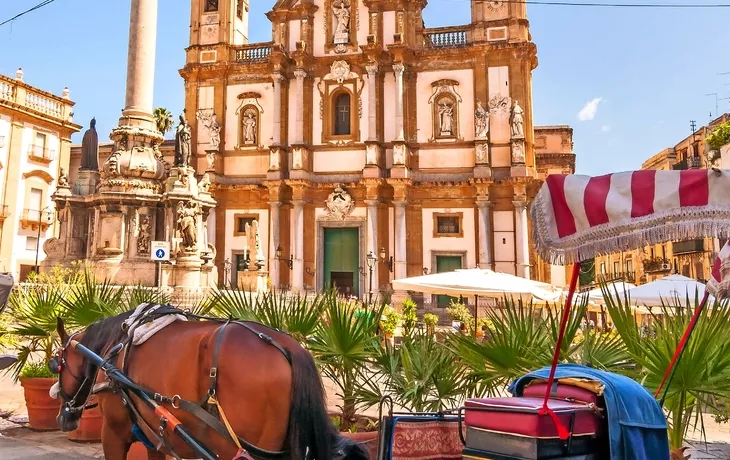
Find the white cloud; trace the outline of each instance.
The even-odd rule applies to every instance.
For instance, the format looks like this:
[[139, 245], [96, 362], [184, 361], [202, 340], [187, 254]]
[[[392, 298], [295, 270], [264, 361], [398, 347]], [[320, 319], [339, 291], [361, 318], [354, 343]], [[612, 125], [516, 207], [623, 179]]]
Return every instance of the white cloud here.
[[609, 125], [605, 125], [601, 126], [601, 131], [603, 132], [607, 132], [611, 131], [611, 126]]
[[586, 121], [593, 120], [597, 112], [599, 103], [604, 100], [600, 97], [591, 100], [581, 109], [577, 116], [580, 121]]

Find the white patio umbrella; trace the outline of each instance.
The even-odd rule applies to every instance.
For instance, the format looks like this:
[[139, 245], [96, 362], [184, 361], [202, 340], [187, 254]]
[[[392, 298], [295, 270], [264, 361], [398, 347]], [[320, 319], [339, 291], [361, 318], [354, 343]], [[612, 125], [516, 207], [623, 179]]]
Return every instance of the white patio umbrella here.
[[[632, 305], [638, 306], [640, 311], [645, 310], [640, 307], [658, 307], [663, 304], [667, 306], [683, 305], [686, 298], [693, 300], [696, 296], [700, 299], [705, 295], [705, 285], [693, 279], [677, 274], [673, 274], [634, 288], [627, 291], [629, 297]], [[710, 306], [714, 303], [714, 298], [710, 297], [708, 300]]]
[[536, 300], [546, 302], [557, 302], [563, 294], [563, 290], [552, 285], [527, 279], [504, 273], [500, 273], [487, 269], [460, 269], [450, 272], [438, 273], [402, 279], [393, 281], [393, 289], [413, 291], [434, 295], [447, 295], [455, 297], [462, 296], [469, 297], [473, 296], [497, 298], [510, 295], [524, 297], [532, 297]]
[[[594, 304], [599, 305], [604, 304], [603, 292], [600, 286], [596, 288], [586, 292], [581, 293], [577, 295], [577, 302], [584, 301], [587, 296], [588, 302]], [[636, 285], [622, 281], [615, 282], [606, 284], [605, 287], [610, 294], [615, 296], [618, 292], [619, 298], [623, 298], [625, 292], [636, 287]]]

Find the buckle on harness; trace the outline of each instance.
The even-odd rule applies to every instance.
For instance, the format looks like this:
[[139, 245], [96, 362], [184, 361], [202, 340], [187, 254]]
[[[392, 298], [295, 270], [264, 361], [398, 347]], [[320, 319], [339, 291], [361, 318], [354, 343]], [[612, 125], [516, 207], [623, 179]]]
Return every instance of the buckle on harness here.
[[209, 377], [212, 378], [216, 378], [217, 376], [217, 369], [216, 367], [212, 367], [210, 370]]

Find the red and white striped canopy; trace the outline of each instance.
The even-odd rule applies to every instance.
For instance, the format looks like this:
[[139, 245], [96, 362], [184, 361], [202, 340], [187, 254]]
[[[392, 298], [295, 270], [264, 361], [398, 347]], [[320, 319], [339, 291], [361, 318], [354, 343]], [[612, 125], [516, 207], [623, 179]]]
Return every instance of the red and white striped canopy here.
[[547, 178], [532, 205], [533, 233], [536, 249], [543, 259], [555, 264], [566, 264], [578, 262], [600, 255], [639, 248], [650, 244], [706, 237], [726, 238], [730, 236], [730, 171], [707, 170], [663, 171], [641, 170], [594, 177], [579, 175], [552, 175]]
[[720, 251], [714, 263], [710, 279], [707, 284], [707, 289], [711, 295], [717, 299], [725, 299], [729, 297], [730, 285], [730, 240]]

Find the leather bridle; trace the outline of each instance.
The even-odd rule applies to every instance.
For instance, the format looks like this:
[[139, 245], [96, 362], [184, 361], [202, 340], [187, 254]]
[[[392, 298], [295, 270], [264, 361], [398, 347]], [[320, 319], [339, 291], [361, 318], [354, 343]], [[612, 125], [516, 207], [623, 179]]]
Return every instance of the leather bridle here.
[[[58, 394], [61, 396], [63, 403], [61, 410], [62, 415], [70, 415], [81, 412], [87, 408], [91, 408], [91, 406], [86, 406], [86, 402], [91, 391], [91, 385], [93, 385], [88, 376], [79, 376], [74, 373], [68, 365], [66, 358], [66, 350], [73, 339], [78, 333], [78, 332], [71, 335], [58, 351], [55, 357], [50, 360], [48, 364], [49, 370], [53, 373], [59, 375], [58, 388]], [[70, 396], [64, 392], [61, 380], [61, 375], [63, 371], [67, 371], [68, 373], [75, 381], [80, 382], [80, 386], [74, 395]], [[81, 403], [77, 405], [77, 400], [82, 395], [84, 391], [87, 391], [87, 395]], [[83, 360], [81, 368], [83, 372], [85, 367]]]

